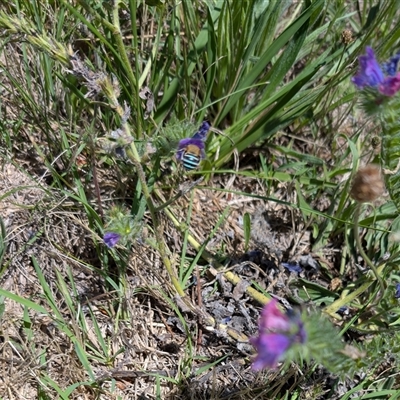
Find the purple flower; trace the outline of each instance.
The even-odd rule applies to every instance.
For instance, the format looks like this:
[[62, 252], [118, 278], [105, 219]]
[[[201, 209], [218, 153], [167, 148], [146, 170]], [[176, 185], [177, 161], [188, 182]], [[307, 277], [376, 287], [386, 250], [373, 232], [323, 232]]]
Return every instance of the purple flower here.
[[304, 270], [303, 269], [299, 264], [300, 263], [295, 262], [291, 262], [285, 263], [287, 262], [282, 262], [282, 266], [288, 270], [290, 272], [294, 272], [299, 274], [300, 273]]
[[259, 324], [259, 336], [249, 340], [256, 349], [257, 355], [253, 362], [252, 368], [256, 370], [260, 370], [264, 368], [275, 368], [277, 364], [284, 354], [290, 347], [293, 343], [304, 343], [306, 339], [306, 334], [300, 317], [294, 314], [283, 313], [279, 307], [277, 301], [273, 299], [265, 305], [261, 313]]
[[389, 97], [394, 96], [400, 89], [400, 73], [396, 74], [397, 65], [400, 59], [400, 53], [391, 58], [389, 61], [380, 65], [376, 59], [373, 49], [369, 47], [366, 47], [366, 54], [359, 57], [360, 68], [357, 74], [351, 79], [358, 89], [363, 89], [367, 87], [376, 88], [382, 94]]
[[400, 89], [400, 73], [399, 73], [395, 76], [390, 76], [385, 78], [383, 83], [379, 86], [379, 91], [383, 94], [387, 96], [392, 96], [396, 94]]
[[211, 126], [208, 121], [204, 121], [201, 125], [198, 131], [193, 135], [193, 139], [199, 139], [204, 141], [205, 140], [209, 130]]
[[112, 248], [117, 244], [121, 237], [121, 235], [117, 233], [113, 232], [108, 232], [104, 234], [104, 236], [103, 240], [107, 247]]
[[384, 75], [380, 66], [375, 57], [373, 49], [369, 47], [366, 47], [366, 55], [360, 56], [359, 61], [360, 67], [358, 73], [352, 78], [352, 82], [356, 85], [358, 89], [362, 89], [369, 86], [371, 87], [375, 87], [382, 83], [384, 79]]
[[258, 371], [267, 368], [274, 368], [277, 364], [283, 353], [288, 349], [291, 344], [291, 340], [287, 336], [279, 334], [271, 333], [267, 335], [260, 335], [256, 342], [252, 340], [252, 344], [256, 347], [258, 352], [257, 356], [253, 362], [252, 367], [253, 369]]
[[400, 59], [400, 53], [397, 53], [396, 55], [390, 58], [388, 62], [384, 63], [382, 63], [382, 69], [385, 75], [392, 76], [396, 75], [397, 70], [397, 66]]

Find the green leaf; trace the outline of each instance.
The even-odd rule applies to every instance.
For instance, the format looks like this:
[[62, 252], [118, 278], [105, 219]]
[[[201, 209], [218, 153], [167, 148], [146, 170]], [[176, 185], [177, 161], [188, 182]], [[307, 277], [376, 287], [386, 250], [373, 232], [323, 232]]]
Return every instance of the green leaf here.
[[387, 189], [392, 200], [396, 206], [398, 211], [400, 211], [400, 121], [398, 117], [400, 110], [400, 100], [397, 99], [387, 105], [385, 112], [381, 114], [381, 116], [383, 135], [381, 145], [381, 164], [384, 172], [384, 176]]
[[[219, 115], [219, 119], [224, 118], [233, 106], [242, 95], [242, 91], [252, 86], [256, 80], [265, 69], [275, 55], [276, 55], [290, 42], [289, 46], [283, 53], [280, 59], [282, 65], [278, 62], [274, 64], [274, 67], [270, 75], [271, 81], [268, 86], [265, 96], [270, 95], [275, 89], [277, 85], [281, 83], [280, 77], [284, 76], [289, 68], [293, 67], [293, 61], [296, 57], [297, 53], [300, 49], [305, 37], [307, 31], [309, 20], [314, 12], [323, 6], [323, 0], [315, 1], [278, 37], [264, 53], [246, 76], [241, 80], [239, 85], [235, 89], [236, 94], [232, 95], [225, 106], [223, 112]], [[275, 19], [276, 14], [280, 12], [279, 8], [275, 7], [273, 11]], [[258, 31], [256, 28], [254, 39], [258, 39], [257, 33]], [[261, 18], [258, 29], [262, 29]], [[267, 8], [265, 12], [270, 11]], [[294, 54], [290, 54], [293, 50]]]
[[[289, 285], [298, 288], [297, 296], [305, 302], [312, 300], [313, 303], [318, 305], [323, 304], [331, 304], [338, 296], [337, 294], [329, 290], [318, 284], [300, 278], [296, 281], [293, 282]], [[297, 301], [296, 298], [292, 300]]]

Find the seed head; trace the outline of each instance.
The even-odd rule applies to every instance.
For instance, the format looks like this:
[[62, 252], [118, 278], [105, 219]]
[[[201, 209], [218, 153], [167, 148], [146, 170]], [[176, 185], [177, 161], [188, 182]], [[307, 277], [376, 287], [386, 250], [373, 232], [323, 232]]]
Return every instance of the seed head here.
[[346, 30], [342, 31], [341, 38], [343, 44], [347, 45], [354, 41], [353, 34], [353, 32], [349, 29], [344, 29]]
[[354, 177], [350, 193], [351, 197], [355, 200], [362, 203], [367, 202], [371, 202], [377, 199], [384, 191], [384, 183], [382, 179], [381, 169], [377, 165], [369, 164], [359, 169]]

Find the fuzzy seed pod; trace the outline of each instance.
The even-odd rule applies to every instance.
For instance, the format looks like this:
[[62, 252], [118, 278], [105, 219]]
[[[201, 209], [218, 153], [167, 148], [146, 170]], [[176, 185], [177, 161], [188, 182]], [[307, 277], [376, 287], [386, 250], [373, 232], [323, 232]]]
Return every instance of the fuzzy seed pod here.
[[351, 197], [355, 200], [362, 203], [367, 202], [371, 202], [375, 200], [384, 193], [384, 183], [382, 177], [381, 170], [376, 164], [370, 164], [360, 168], [355, 175], [352, 185], [350, 193]]
[[346, 30], [342, 31], [341, 38], [343, 44], [347, 45], [354, 41], [353, 34], [351, 30], [349, 29], [344, 29]]

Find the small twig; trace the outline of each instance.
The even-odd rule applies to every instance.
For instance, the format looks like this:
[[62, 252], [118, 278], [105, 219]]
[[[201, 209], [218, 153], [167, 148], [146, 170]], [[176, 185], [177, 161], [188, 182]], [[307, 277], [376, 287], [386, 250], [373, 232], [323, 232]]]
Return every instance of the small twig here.
[[174, 202], [179, 198], [183, 196], [188, 192], [191, 190], [201, 182], [202, 182], [204, 178], [202, 177], [184, 187], [181, 187], [177, 194], [172, 198], [161, 205], [155, 208], [155, 212], [158, 212], [162, 210]]
[[[196, 265], [196, 275], [197, 283], [196, 287], [197, 297], [197, 303], [200, 308], [202, 308], [203, 305], [202, 300], [201, 286], [200, 275], [198, 267]], [[202, 343], [202, 330], [200, 329], [198, 329], [197, 344], [197, 348], [200, 348]]]

